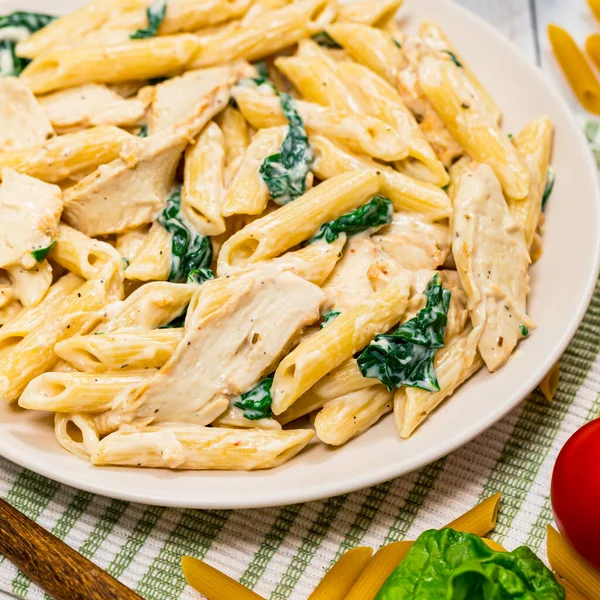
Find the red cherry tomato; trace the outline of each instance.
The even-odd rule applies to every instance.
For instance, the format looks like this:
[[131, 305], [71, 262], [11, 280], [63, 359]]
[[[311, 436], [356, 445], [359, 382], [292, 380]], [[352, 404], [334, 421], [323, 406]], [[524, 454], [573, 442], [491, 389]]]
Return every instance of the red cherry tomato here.
[[551, 499], [553, 511], [559, 530], [581, 556], [600, 570], [600, 418], [587, 424], [572, 435], [560, 452], [554, 467], [551, 486]]

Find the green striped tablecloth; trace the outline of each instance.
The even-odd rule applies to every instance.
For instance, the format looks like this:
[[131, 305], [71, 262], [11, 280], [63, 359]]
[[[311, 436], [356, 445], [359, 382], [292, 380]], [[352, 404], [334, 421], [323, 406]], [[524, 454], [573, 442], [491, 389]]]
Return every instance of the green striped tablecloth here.
[[[560, 387], [551, 405], [535, 394], [490, 430], [456, 452], [412, 474], [363, 491], [318, 502], [263, 510], [231, 511], [172, 510], [133, 504], [95, 496], [63, 486], [0, 459], [0, 492], [5, 499], [142, 595], [151, 600], [199, 598], [185, 583], [179, 568], [182, 553], [205, 559], [270, 600], [305, 599], [334, 559], [346, 549], [363, 543], [375, 547], [388, 542], [417, 536], [422, 530], [443, 525], [481, 500], [499, 490], [505, 494], [494, 538], [510, 548], [525, 543], [545, 556], [545, 526], [552, 518], [548, 494], [552, 465], [559, 449], [572, 432], [600, 411], [600, 288], [597, 288], [583, 324], [562, 359]], [[4, 559], [0, 564], [0, 589], [21, 598], [41, 598], [45, 595]]]

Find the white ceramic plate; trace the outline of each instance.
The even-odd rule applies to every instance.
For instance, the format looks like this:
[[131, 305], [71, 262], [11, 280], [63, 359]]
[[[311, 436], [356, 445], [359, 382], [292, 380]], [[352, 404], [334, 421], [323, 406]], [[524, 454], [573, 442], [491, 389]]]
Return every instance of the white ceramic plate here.
[[[0, 455], [42, 475], [80, 489], [120, 499], [167, 506], [205, 508], [248, 508], [303, 502], [345, 493], [397, 477], [427, 464], [461, 446], [490, 427], [528, 395], [563, 352], [584, 315], [597, 278], [599, 251], [599, 202], [596, 170], [585, 140], [567, 106], [538, 69], [527, 62], [509, 42], [486, 23], [448, 0], [408, 0], [402, 12], [410, 26], [422, 18], [431, 18], [441, 23], [505, 113], [505, 132], [517, 132], [530, 120], [546, 113], [557, 127], [553, 163], [557, 172], [556, 186], [548, 206], [543, 258], [533, 267], [529, 310], [539, 328], [520, 346], [507, 365], [494, 375], [482, 371], [436, 411], [408, 441], [398, 440], [391, 416], [341, 448], [331, 449], [316, 443], [287, 464], [274, 470], [254, 472], [179, 472], [125, 468], [96, 468], [61, 449], [55, 440], [49, 417], [0, 404]], [[53, 13], [60, 5], [37, 0], [0, 0], [0, 14], [23, 8]], [[61, 13], [80, 6], [81, 0], [60, 0]]]

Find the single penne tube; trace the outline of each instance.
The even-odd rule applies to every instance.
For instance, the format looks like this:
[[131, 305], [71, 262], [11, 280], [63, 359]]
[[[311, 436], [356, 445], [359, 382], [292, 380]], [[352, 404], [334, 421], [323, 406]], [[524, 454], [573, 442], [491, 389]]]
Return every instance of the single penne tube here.
[[77, 336], [56, 344], [53, 351], [61, 358], [72, 365], [78, 370], [91, 373], [103, 373], [108, 371], [159, 368], [163, 366], [171, 356], [183, 336], [183, 328], [166, 328], [146, 331], [116, 332], [104, 334]]
[[557, 391], [560, 377], [560, 364], [558, 361], [551, 369], [538, 386], [538, 390], [548, 402], [552, 401]]
[[[83, 414], [66, 414], [56, 413], [54, 417], [54, 431], [58, 442], [64, 449], [78, 457], [88, 460], [90, 456], [95, 449], [99, 441], [100, 437], [94, 416]], [[75, 434], [73, 430], [79, 434]]]
[[408, 149], [406, 158], [422, 163], [431, 173], [430, 180], [440, 187], [447, 185], [449, 179], [447, 171], [426, 139], [411, 111], [407, 108], [397, 90], [384, 79], [365, 66], [351, 61], [345, 61], [339, 64], [339, 70], [346, 82], [361, 82], [356, 88], [360, 92], [362, 103], [366, 108], [368, 114], [390, 125], [406, 144]]
[[225, 193], [224, 184], [225, 152], [225, 138], [217, 123], [211, 122], [203, 130], [195, 144], [188, 146], [185, 153], [184, 182], [181, 199], [181, 209], [183, 213], [198, 232], [207, 236], [214, 236], [224, 233], [226, 228], [222, 212]]
[[89, 237], [66, 224], [60, 223], [57, 237], [54, 239], [55, 243], [49, 254], [50, 259], [75, 274], [86, 279], [94, 279], [109, 261], [121, 260], [121, 256], [115, 248], [109, 244]]
[[139, 431], [119, 431], [106, 436], [98, 445], [96, 451], [91, 457], [91, 462], [96, 465], [124, 465], [162, 468], [206, 470], [210, 469], [229, 470], [250, 470], [272, 468], [285, 463], [305, 447], [314, 435], [311, 430], [288, 430], [276, 431], [257, 429], [233, 429], [187, 425], [175, 426], [148, 427]]
[[188, 556], [183, 556], [181, 560], [183, 574], [188, 584], [201, 594], [213, 600], [228, 600], [232, 598], [236, 600], [264, 600], [264, 598], [212, 566], [198, 559]]
[[84, 280], [74, 274], [69, 273], [57, 280], [50, 288], [40, 303], [21, 311], [11, 319], [4, 323], [0, 330], [0, 351], [14, 346], [28, 334], [45, 321], [53, 316], [69, 295], [83, 284]]
[[523, 229], [528, 249], [532, 245], [537, 226], [540, 218], [542, 201], [546, 184], [548, 168], [552, 145], [553, 126], [551, 120], [547, 117], [542, 117], [530, 123], [513, 139], [513, 143], [519, 152], [530, 173], [531, 181], [528, 195], [522, 200], [508, 199], [509, 208], [513, 216]]
[[283, 206], [264, 217], [257, 219], [229, 238], [222, 246], [218, 260], [218, 275], [226, 274], [236, 267], [277, 256], [310, 237], [324, 222], [334, 219], [363, 204], [380, 190], [382, 177], [380, 172], [375, 170], [362, 170], [344, 174], [330, 179], [311, 189], [298, 199]]
[[268, 11], [247, 23], [240, 23], [232, 28], [227, 28], [223, 31], [200, 39], [200, 46], [193, 59], [191, 68], [215, 65], [243, 58], [252, 62], [279, 51], [320, 30], [325, 25], [320, 18], [326, 9], [326, 0], [301, 0], [272, 11]]
[[42, 28], [23, 41], [19, 42], [17, 49], [17, 55], [31, 59], [36, 57], [43, 52], [64, 44], [66, 40], [82, 39], [86, 34], [97, 29], [107, 22], [111, 15], [121, 5], [121, 0], [95, 0], [86, 4], [80, 8], [61, 17]]
[[310, 55], [306, 56], [301, 54], [302, 50], [310, 44], [319, 47], [314, 42], [305, 41], [301, 43], [297, 56], [285, 57], [280, 57], [275, 60], [275, 65], [295, 87], [300, 93], [303, 99], [341, 111], [359, 114], [363, 112], [361, 105], [357, 103], [350, 89], [342, 79], [337, 75], [334, 62], [327, 57]]
[[464, 58], [458, 52], [442, 29], [434, 22], [425, 20], [421, 22], [418, 35], [428, 45], [438, 51], [447, 53], [451, 52], [460, 64], [465, 75], [469, 80], [474, 90], [496, 122], [500, 123], [502, 116], [502, 111], [470, 68]]
[[377, 334], [386, 332], [399, 321], [406, 309], [412, 276], [409, 271], [403, 271], [386, 286], [365, 300], [343, 312], [325, 327], [298, 345], [279, 365], [275, 373], [272, 389], [272, 409], [275, 415], [281, 414], [315, 383], [371, 342]]
[[385, 80], [391, 85], [395, 87], [397, 83], [398, 73], [407, 65], [406, 60], [400, 48], [395, 44], [392, 36], [387, 32], [377, 28], [362, 24], [343, 22], [337, 21], [327, 27], [326, 32], [340, 45], [347, 51], [350, 57], [358, 63], [363, 64]]
[[118, 157], [126, 141], [133, 139], [132, 135], [123, 130], [113, 126], [100, 126], [78, 132], [54, 137], [38, 146], [11, 151], [0, 152], [0, 178], [3, 167], [9, 167], [17, 171], [48, 182], [55, 183], [63, 180], [69, 177], [88, 172], [103, 164], [110, 162]]
[[263, 213], [270, 198], [269, 190], [260, 173], [260, 169], [265, 159], [278, 152], [286, 134], [286, 127], [273, 127], [259, 130], [252, 139], [226, 192], [222, 208], [222, 214], [227, 217], [236, 214], [257, 215]]
[[10, 402], [17, 399], [30, 381], [51, 368], [56, 363], [57, 358], [53, 351], [55, 344], [76, 335], [88, 333], [101, 319], [100, 311], [106, 305], [122, 298], [123, 290], [122, 266], [118, 260], [108, 264], [96, 279], [89, 280], [76, 290], [70, 293], [56, 309], [49, 319], [43, 321], [3, 357], [0, 367], [0, 397]]
[[566, 595], [565, 600], [588, 600], [588, 597], [583, 595], [578, 589], [561, 577], [555, 572], [554, 575], [558, 583], [565, 589]]
[[345, 443], [352, 438], [365, 431], [378, 421], [382, 416], [392, 411], [393, 403], [393, 392], [388, 392], [384, 385], [379, 384], [350, 393], [330, 401], [319, 411], [314, 420], [314, 425], [317, 437], [326, 444], [337, 446]]
[[595, 598], [599, 596], [600, 592], [600, 573], [592, 567], [589, 563], [582, 559], [572, 547], [559, 532], [550, 525], [547, 525], [547, 552], [548, 560], [551, 566], [556, 573], [572, 585], [587, 598]]
[[135, 373], [109, 372], [104, 373], [52, 372], [45, 373], [30, 381], [19, 399], [19, 406], [29, 410], [40, 410], [61, 413], [96, 413], [103, 412], [111, 408], [117, 396], [133, 386], [137, 386], [153, 374], [150, 369]]
[[394, 412], [397, 430], [401, 438], [408, 438], [439, 404], [448, 397], [467, 379], [483, 366], [483, 361], [478, 352], [471, 363], [464, 358], [472, 353], [473, 338], [469, 335], [473, 331], [469, 328], [446, 346], [437, 351], [434, 361], [434, 366], [440, 389], [438, 392], [429, 392], [421, 389], [403, 387], [397, 390], [394, 400]]
[[372, 548], [363, 546], [350, 549], [341, 556], [327, 573], [313, 592], [307, 600], [345, 600], [347, 594], [363, 571], [371, 559], [373, 552]]
[[122, 302], [111, 306], [102, 312], [103, 319], [94, 332], [112, 333], [123, 329], [138, 330], [153, 330], [168, 324], [175, 318], [181, 315], [185, 310], [199, 286], [195, 284], [179, 284], [167, 282], [150, 282], [136, 290]]
[[277, 420], [270, 418], [265, 418], [253, 420], [247, 419], [244, 415], [244, 410], [230, 404], [230, 408], [210, 424], [214, 427], [241, 428], [254, 428], [272, 430], [281, 430], [281, 425]]
[[423, 55], [419, 65], [419, 80], [422, 90], [452, 134], [473, 160], [487, 164], [493, 169], [501, 184], [505, 195], [516, 200], [523, 200], [529, 192], [530, 175], [519, 154], [508, 138], [499, 128], [487, 107], [471, 90], [471, 85], [461, 69], [447, 56], [448, 60], [439, 56]]
[[35, 94], [43, 94], [56, 90], [92, 82], [99, 83], [117, 83], [137, 79], [148, 79], [175, 75], [186, 68], [200, 48], [199, 38], [189, 33], [167, 36], [161, 36], [144, 39], [131, 40], [112, 46], [78, 46], [76, 50], [68, 48], [47, 51], [35, 58], [22, 72], [21, 77]]
[[149, 231], [152, 225], [148, 223], [115, 236], [115, 248], [119, 255], [131, 262], [137, 254], [143, 245], [149, 233]]
[[250, 136], [247, 122], [239, 110], [228, 105], [217, 117], [216, 120], [222, 131], [225, 151], [225, 163], [224, 184], [228, 186], [236, 171], [240, 161], [241, 161], [250, 142]]
[[124, 274], [126, 279], [130, 280], [149, 281], [167, 281], [169, 277], [171, 269], [171, 236], [161, 224], [155, 221], [152, 225], [146, 237], [144, 242], [127, 267]]
[[394, 16], [399, 9], [403, 4], [404, 0], [379, 0], [376, 2], [369, 0], [360, 0], [356, 2], [345, 3], [340, 4], [335, 20], [336, 23], [347, 23], [369, 25], [375, 27], [384, 27]]
[[495, 528], [497, 520], [502, 494], [499, 492], [484, 500], [474, 507], [456, 519], [446, 525], [446, 527], [459, 531], [471, 533], [482, 537], [486, 535]]
[[[322, 134], [343, 144], [358, 152], [386, 161], [400, 160], [408, 155], [408, 142], [400, 137], [389, 124], [373, 117], [340, 111], [314, 103], [298, 100], [294, 104], [309, 134]], [[268, 95], [246, 86], [238, 85], [232, 89], [232, 94], [246, 120], [257, 129], [282, 125], [287, 123], [282, 111], [279, 99], [273, 95]]]
[[410, 549], [413, 542], [409, 541], [398, 541], [386, 545], [380, 548], [366, 566], [345, 597], [345, 600], [373, 600], [379, 590], [387, 579], [404, 558]]
[[365, 378], [360, 371], [356, 359], [352, 358], [344, 362], [340, 366], [323, 377], [276, 419], [281, 423], [285, 424], [321, 408], [330, 401], [377, 384], [380, 380], [373, 378]]
[[25, 269], [20, 266], [14, 265], [4, 267], [8, 273], [13, 285], [14, 296], [26, 307], [34, 306], [40, 302], [48, 290], [52, 282], [52, 268], [50, 264], [46, 259], [29, 269]]
[[315, 157], [312, 169], [315, 175], [322, 180], [326, 180], [344, 173], [367, 168], [379, 169], [382, 173], [383, 181], [381, 193], [392, 201], [396, 211], [408, 211], [421, 213], [434, 220], [449, 218], [451, 211], [451, 205], [447, 194], [436, 185], [407, 176], [389, 167], [380, 165], [366, 156], [356, 154], [321, 135], [314, 135], [309, 138]]

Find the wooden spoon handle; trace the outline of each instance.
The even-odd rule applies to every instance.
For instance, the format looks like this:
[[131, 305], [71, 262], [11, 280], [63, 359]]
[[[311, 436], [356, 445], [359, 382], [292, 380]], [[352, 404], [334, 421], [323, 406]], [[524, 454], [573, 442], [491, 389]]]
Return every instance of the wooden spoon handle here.
[[139, 596], [97, 566], [0, 498], [0, 552], [56, 600], [143, 600]]

